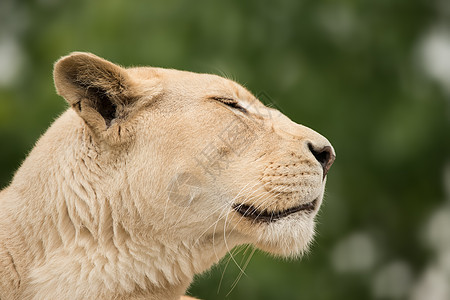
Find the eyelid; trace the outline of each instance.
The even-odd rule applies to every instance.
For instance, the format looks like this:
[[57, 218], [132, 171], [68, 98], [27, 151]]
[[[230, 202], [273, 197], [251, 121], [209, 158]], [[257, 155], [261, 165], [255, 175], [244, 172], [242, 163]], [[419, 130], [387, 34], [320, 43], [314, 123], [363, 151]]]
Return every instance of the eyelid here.
[[234, 99], [230, 97], [225, 97], [213, 96], [209, 98], [211, 99], [222, 102], [227, 104], [228, 103], [236, 103], [238, 102]]
[[244, 113], [246, 113], [248, 112], [245, 108], [240, 105], [238, 101], [234, 99], [229, 97], [225, 97], [213, 96], [214, 97], [210, 97], [210, 99], [218, 101], [224, 104], [240, 111]]

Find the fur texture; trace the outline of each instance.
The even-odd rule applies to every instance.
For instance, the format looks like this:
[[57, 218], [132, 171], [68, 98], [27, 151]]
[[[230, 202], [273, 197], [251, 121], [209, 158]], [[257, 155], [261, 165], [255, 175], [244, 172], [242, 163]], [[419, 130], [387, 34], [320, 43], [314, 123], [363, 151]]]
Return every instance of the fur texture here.
[[[195, 274], [204, 272], [236, 245], [250, 243], [270, 253], [291, 256], [302, 255], [313, 237], [315, 216], [322, 200], [327, 169], [318, 149], [328, 149], [326, 163], [331, 165], [335, 153], [326, 139], [312, 130], [294, 123], [277, 111], [266, 107], [244, 88], [232, 81], [213, 75], [155, 68], [124, 68], [88, 53], [72, 53], [55, 63], [54, 78], [57, 92], [69, 103], [70, 108], [60, 116], [40, 139], [15, 175], [10, 185], [0, 192], [0, 299], [180, 299]], [[246, 205], [262, 213], [273, 215], [315, 200], [313, 209], [291, 214], [273, 222], [262, 222], [245, 216], [236, 210]]]

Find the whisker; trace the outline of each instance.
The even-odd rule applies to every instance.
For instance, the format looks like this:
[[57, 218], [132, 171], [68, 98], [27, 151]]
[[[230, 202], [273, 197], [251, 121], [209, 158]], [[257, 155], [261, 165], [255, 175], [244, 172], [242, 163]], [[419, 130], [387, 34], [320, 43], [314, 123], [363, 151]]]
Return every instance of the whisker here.
[[[199, 242], [200, 238], [212, 227], [217, 224], [223, 216], [221, 217], [220, 217], [221, 215], [224, 211], [224, 209], [230, 206], [230, 203], [226, 202], [212, 213], [208, 216], [205, 219], [205, 220], [215, 213], [217, 211], [220, 209], [222, 209], [221, 214], [220, 214], [218, 219], [213, 223], [203, 232], [199, 236], [194, 244], [194, 245]], [[248, 186], [251, 183], [249, 183], [241, 189], [241, 191], [229, 202], [233, 203], [236, 198], [238, 198], [240, 193], [247, 189], [249, 189]], [[254, 187], [253, 185], [252, 187]]]
[[235, 259], [232, 253], [231, 252], [227, 242], [226, 231], [227, 220], [229, 215], [228, 213], [224, 223], [224, 227], [223, 229], [224, 231], [223, 236], [225, 245], [228, 252], [230, 252], [230, 256], [233, 261], [239, 269], [243, 272], [244, 272], [240, 266]]
[[[228, 252], [230, 252], [230, 256], [233, 261], [243, 274], [245, 272], [240, 266], [235, 259], [233, 255], [230, 250], [227, 240], [226, 227], [228, 223], [228, 218], [229, 214], [228, 213], [225, 219], [223, 231], [224, 242]], [[252, 195], [257, 191], [258, 191], [260, 187], [259, 187], [250, 194]], [[255, 186], [260, 183], [260, 180], [259, 180], [255, 183], [254, 187]]]
[[[253, 209], [258, 210], [261, 206], [266, 204], [268, 202], [266, 201], [272, 200], [272, 203], [269, 204], [269, 206], [276, 202], [277, 201], [276, 197], [273, 197], [273, 199], [265, 199], [267, 200], [261, 203], [256, 207], [251, 208], [250, 206], [245, 212], [246, 213], [251, 209]], [[265, 196], [269, 194], [274, 193], [275, 195], [276, 196], [284, 191], [285, 190], [280, 190], [282, 191], [276, 192], [271, 191], [265, 192], [257, 198], [254, 200], [258, 200]], [[230, 232], [229, 235], [231, 234], [241, 221], [244, 217], [243, 214]], [[244, 204], [242, 202], [238, 207], [237, 205], [238, 208]], [[262, 211], [257, 215], [259, 216], [262, 212]], [[246, 201], [250, 198], [248, 197], [245, 201]], [[287, 189], [287, 187], [284, 188]]]
[[[224, 269], [221, 275], [221, 279], [220, 279], [217, 291], [217, 294], [219, 294], [221, 286], [224, 276], [224, 275], [226, 271], [230, 261], [231, 261], [231, 257], [229, 257], [226, 264]], [[235, 255], [239, 253], [243, 248], [235, 248], [234, 252], [233, 254]], [[248, 248], [247, 246], [246, 249], [243, 254], [244, 255]]]
[[[244, 215], [241, 215], [241, 216], [234, 226], [230, 233], [231, 234], [241, 221], [242, 220], [245, 218]], [[247, 213], [250, 209], [259, 209], [263, 204], [264, 206], [265, 202], [261, 202], [256, 208], [255, 207], [253, 208], [249, 206], [249, 208], [244, 212]], [[269, 192], [265, 192], [258, 197], [254, 199], [257, 200], [258, 200], [264, 197], [269, 194], [271, 193]], [[245, 204], [243, 203], [236, 207], [238, 208]], [[247, 201], [249, 198], [249, 197], [245, 200]]]
[[[276, 198], [277, 194], [275, 194], [276, 196], [271, 199], [266, 199], [266, 203], [268, 200], [272, 200], [272, 201], [268, 206], [268, 207], [270, 206], [278, 200]], [[260, 213], [258, 214], [256, 218], [258, 218], [263, 212], [263, 210], [260, 210]], [[257, 209], [258, 211], [261, 206], [260, 204], [260, 206], [256, 208], [256, 211]], [[284, 192], [284, 190], [282, 190], [278, 193], [280, 193]], [[286, 190], [287, 190], [287, 187], [283, 188]], [[273, 212], [271, 214], [273, 217]], [[256, 219], [253, 222], [253, 224], [256, 220]]]
[[[242, 275], [246, 275], [245, 272], [240, 272], [238, 276], [233, 283], [231, 288], [229, 292], [228, 292], [226, 296], [227, 298], [234, 289], [235, 288], [242, 277]], [[256, 250], [254, 247], [253, 249], [245, 263], [243, 267], [244, 271], [246, 269], [248, 265]]]

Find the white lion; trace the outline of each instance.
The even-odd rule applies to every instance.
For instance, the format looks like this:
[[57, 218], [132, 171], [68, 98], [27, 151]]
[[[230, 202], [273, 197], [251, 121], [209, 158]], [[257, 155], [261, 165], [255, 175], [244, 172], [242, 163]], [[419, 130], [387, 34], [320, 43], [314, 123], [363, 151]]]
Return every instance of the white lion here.
[[335, 157], [333, 148], [325, 138], [312, 130], [294, 123], [277, 111], [266, 107], [245, 89], [233, 81], [213, 75], [147, 67], [123, 68], [89, 53], [74, 53], [61, 59], [55, 64], [54, 78], [57, 91], [70, 104], [70, 108], [60, 116], [38, 142], [15, 175], [11, 184], [0, 193], [0, 296], [1, 300], [16, 299], [178, 299], [184, 294], [194, 275], [208, 269], [236, 245], [250, 243], [268, 252], [285, 256], [302, 255], [313, 237], [315, 216], [322, 202], [326, 175]]

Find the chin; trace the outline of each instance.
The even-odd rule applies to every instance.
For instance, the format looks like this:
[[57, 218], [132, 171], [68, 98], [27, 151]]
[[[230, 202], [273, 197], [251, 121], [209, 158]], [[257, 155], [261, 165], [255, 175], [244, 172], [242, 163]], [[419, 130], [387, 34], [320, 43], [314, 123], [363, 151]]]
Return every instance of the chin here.
[[271, 222], [254, 220], [243, 217], [236, 214], [233, 217], [235, 226], [235, 230], [247, 237], [245, 241], [254, 245], [258, 248], [275, 256], [290, 257], [294, 258], [299, 257], [307, 252], [315, 234], [315, 219], [316, 212], [299, 212]]
[[269, 224], [265, 224], [265, 228], [259, 228], [257, 240], [254, 243], [256, 247], [264, 251], [277, 256], [297, 258], [308, 252], [310, 244], [313, 241], [315, 224], [313, 216], [303, 217], [305, 216], [292, 216]]
[[290, 257], [294, 258], [299, 257], [307, 253], [314, 237], [315, 231], [315, 218], [322, 202], [322, 194], [319, 197], [312, 201], [283, 210], [276, 213], [269, 213], [264, 210], [262, 211], [248, 205], [235, 205], [232, 220], [235, 225], [235, 229], [246, 236], [250, 242], [258, 248], [275, 256]]

